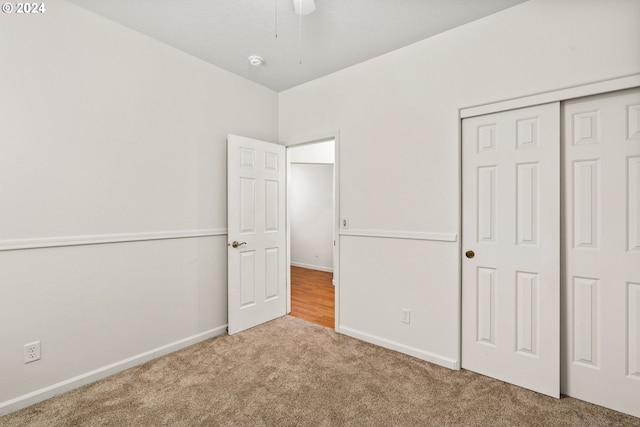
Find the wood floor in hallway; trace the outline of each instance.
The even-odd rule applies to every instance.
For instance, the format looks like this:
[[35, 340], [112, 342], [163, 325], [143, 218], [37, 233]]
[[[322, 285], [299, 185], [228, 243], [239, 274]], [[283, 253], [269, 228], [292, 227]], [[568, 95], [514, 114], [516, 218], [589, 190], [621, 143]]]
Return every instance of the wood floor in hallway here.
[[333, 329], [335, 325], [334, 320], [335, 310], [334, 287], [332, 283], [333, 274], [329, 272], [325, 272], [297, 267], [291, 266], [291, 311], [290, 315], [301, 319]]

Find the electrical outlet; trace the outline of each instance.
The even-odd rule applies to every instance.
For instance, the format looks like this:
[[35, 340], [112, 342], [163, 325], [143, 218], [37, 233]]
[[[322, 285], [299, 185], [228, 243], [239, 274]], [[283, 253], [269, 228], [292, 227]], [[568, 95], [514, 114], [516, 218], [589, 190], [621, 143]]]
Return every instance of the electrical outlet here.
[[349, 219], [347, 218], [341, 218], [340, 223], [340, 228], [344, 229], [348, 229], [349, 227]]
[[28, 363], [36, 361], [41, 359], [41, 345], [40, 341], [39, 341], [24, 345], [24, 363]]
[[314, 252], [314, 256], [317, 257], [319, 257], [319, 250], [315, 250]]
[[403, 323], [410, 324], [410, 315], [411, 311], [408, 309], [403, 309], [405, 308], [401, 309], [401, 322]]

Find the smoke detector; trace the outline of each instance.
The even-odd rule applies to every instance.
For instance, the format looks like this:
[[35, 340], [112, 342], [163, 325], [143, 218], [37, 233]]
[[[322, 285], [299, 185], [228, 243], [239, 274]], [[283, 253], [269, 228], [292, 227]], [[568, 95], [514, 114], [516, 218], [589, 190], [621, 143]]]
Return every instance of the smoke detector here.
[[253, 56], [249, 56], [248, 60], [250, 64], [256, 67], [257, 67], [261, 66], [264, 62], [263, 58], [259, 56], [255, 55], [251, 55]]

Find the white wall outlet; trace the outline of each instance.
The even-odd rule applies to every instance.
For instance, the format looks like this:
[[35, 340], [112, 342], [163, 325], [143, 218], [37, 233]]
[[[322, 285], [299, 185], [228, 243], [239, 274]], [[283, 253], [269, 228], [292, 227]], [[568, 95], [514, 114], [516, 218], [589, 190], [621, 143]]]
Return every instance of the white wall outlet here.
[[403, 323], [410, 324], [410, 317], [411, 311], [408, 309], [403, 309], [405, 308], [401, 309], [401, 322]]
[[315, 250], [314, 252], [314, 256], [317, 257], [319, 257], [319, 250]]
[[24, 363], [28, 363], [40, 360], [41, 356], [41, 345], [40, 341], [30, 343], [24, 345]]
[[349, 227], [349, 219], [347, 218], [341, 218], [340, 221], [340, 228], [344, 229], [348, 229]]

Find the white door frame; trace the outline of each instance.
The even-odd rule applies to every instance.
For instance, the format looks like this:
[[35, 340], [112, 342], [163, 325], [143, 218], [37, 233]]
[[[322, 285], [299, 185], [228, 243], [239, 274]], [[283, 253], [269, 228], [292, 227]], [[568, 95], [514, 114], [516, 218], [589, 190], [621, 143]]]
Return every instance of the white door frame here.
[[[607, 80], [590, 83], [546, 92], [542, 92], [517, 98], [508, 99], [459, 109], [459, 115], [460, 121], [465, 118], [488, 114], [503, 111], [560, 101], [564, 101], [572, 99], [632, 88], [640, 86], [640, 74], [633, 74], [633, 75]], [[461, 133], [459, 140], [461, 144]]]
[[[462, 236], [462, 194], [463, 189], [462, 174], [462, 120], [467, 118], [547, 103], [572, 99], [622, 90], [640, 87], [640, 73], [626, 76], [579, 85], [546, 92], [542, 92], [526, 96], [466, 107], [459, 109], [458, 131], [459, 163], [458, 187], [459, 191], [459, 236]], [[458, 241], [459, 246], [458, 269], [459, 273], [458, 294], [459, 307], [458, 328], [458, 351], [457, 360], [461, 362], [462, 344], [462, 272], [463, 252], [462, 237]]]
[[286, 192], [287, 196], [286, 205], [286, 245], [287, 271], [287, 314], [291, 312], [291, 245], [290, 206], [289, 202], [290, 196], [290, 173], [289, 148], [298, 147], [328, 141], [334, 139], [334, 206], [333, 231], [333, 283], [335, 287], [334, 328], [339, 333], [339, 282], [339, 259], [340, 261], [339, 252], [340, 245], [339, 238], [339, 219], [340, 183], [339, 178], [340, 174], [339, 159], [339, 130], [331, 134], [324, 136], [291, 143], [281, 143], [287, 148], [286, 169]]

